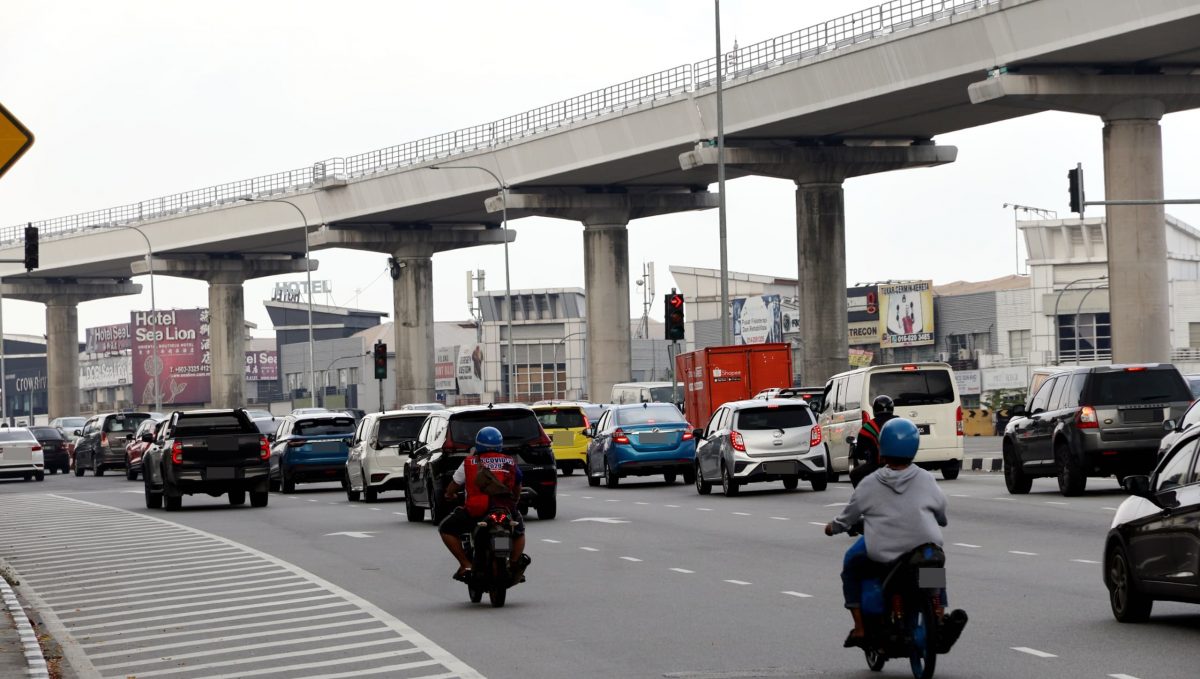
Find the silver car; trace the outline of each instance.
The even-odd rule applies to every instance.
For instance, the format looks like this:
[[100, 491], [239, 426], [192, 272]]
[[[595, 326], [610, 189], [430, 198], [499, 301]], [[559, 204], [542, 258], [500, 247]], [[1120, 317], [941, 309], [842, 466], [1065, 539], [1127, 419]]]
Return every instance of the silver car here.
[[824, 491], [827, 486], [827, 453], [821, 430], [811, 409], [805, 402], [793, 399], [756, 399], [725, 403], [714, 412], [706, 430], [696, 430], [697, 450], [696, 490], [701, 495], [710, 493], [713, 484], [720, 483], [726, 496], [737, 495], [741, 486], [748, 483], [781, 481], [787, 490], [797, 489], [800, 479], [810, 482], [814, 491]]

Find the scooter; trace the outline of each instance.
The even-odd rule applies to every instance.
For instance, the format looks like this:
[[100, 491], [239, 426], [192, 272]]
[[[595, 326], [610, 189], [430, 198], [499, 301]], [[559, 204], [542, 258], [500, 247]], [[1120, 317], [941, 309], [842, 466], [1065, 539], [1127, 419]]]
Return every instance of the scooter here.
[[[468, 588], [469, 599], [473, 603], [481, 603], [484, 593], [488, 595], [491, 606], [497, 608], [504, 606], [508, 588], [525, 581], [523, 571], [529, 560], [525, 554], [522, 563], [514, 573], [510, 559], [516, 524], [509, 509], [495, 506], [475, 524], [474, 530], [461, 536], [465, 552], [472, 558], [472, 571], [464, 578]], [[537, 494], [531, 489], [523, 489], [521, 501], [532, 501]]]

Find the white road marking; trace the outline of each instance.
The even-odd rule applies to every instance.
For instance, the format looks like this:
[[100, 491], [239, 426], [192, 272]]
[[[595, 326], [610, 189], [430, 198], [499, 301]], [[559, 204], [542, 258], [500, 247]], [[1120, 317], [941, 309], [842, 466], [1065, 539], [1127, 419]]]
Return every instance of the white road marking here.
[[561, 497], [571, 497], [571, 495], [566, 493], [558, 493], [558, 496]]
[[772, 516], [768, 518], [775, 520], [786, 521], [791, 520], [787, 517], [773, 516]]
[[1080, 563], [1084, 564], [1097, 565], [1101, 563], [1100, 561], [1091, 560], [1085, 559], [1071, 559], [1072, 562]]
[[1015, 501], [1014, 498], [1006, 497], [992, 497], [991, 500], [1004, 501]]
[[1012, 650], [1031, 655], [1036, 657], [1045, 659], [1048, 658], [1057, 658], [1058, 656], [1050, 653], [1027, 647], [1011, 647]]
[[665, 507], [672, 508], [678, 508], [681, 506], [672, 504], [667, 504], [663, 506]]
[[[145, 672], [137, 672], [136, 677], [148, 677], [222, 667], [226, 667], [250, 663], [299, 657], [321, 653], [356, 649], [395, 643], [394, 639], [384, 639], [303, 650], [287, 653], [281, 653], [184, 666]], [[206, 675], [213, 679], [231, 679], [266, 674], [286, 673], [291, 671], [323, 666], [340, 665], [346, 663], [346, 657], [332, 660], [280, 667], [273, 667], [261, 670], [240, 671], [233, 674], [217, 675]], [[410, 648], [363, 656], [351, 655], [355, 662], [371, 659], [409, 655], [422, 652], [420, 648]], [[436, 661], [423, 661], [422, 664], [437, 664]]]
[[325, 534], [325, 536], [344, 536], [359, 539], [372, 538], [374, 533], [378, 531], [342, 531], [340, 532], [336, 532]]
[[394, 515], [404, 515], [404, 513], [402, 512], [393, 512]]
[[827, 525], [827, 524], [822, 522], [810, 521], [811, 522], [807, 522], [811, 525], [817, 526], [821, 526], [823, 527]]
[[828, 508], [835, 507], [846, 506], [850, 503], [846, 502], [838, 502], [836, 503], [832, 503], [824, 505], [824, 507]]
[[[125, 637], [109, 641], [81, 644], [82, 648], [89, 648], [137, 643], [162, 639], [193, 635], [197, 632], [193, 630], [136, 637]], [[358, 625], [373, 624], [375, 619], [359, 617], [357, 619], [334, 622], [324, 622], [320, 624], [296, 628], [288, 628], [288, 632], [296, 632]], [[253, 623], [211, 628], [205, 632], [221, 632], [252, 629], [262, 627], [269, 627], [276, 631], [279, 627], [279, 620], [268, 620]], [[357, 611], [346, 611], [336, 613], [295, 618], [288, 618], [288, 622], [308, 622], [361, 614]], [[139, 652], [160, 650], [178, 647], [191, 647], [196, 645], [195, 639], [186, 641], [147, 647], [138, 647]], [[213, 638], [205, 643], [215, 643], [244, 638], [257, 638], [263, 635], [262, 630], [244, 634]], [[130, 652], [125, 649], [88, 655], [89, 659], [126, 655]]]
[[954, 546], [956, 546], [973, 549], [978, 549], [982, 546], [973, 544], [965, 543], [953, 543]]
[[1103, 505], [1102, 509], [1110, 511], [1118, 511], [1118, 507], [1104, 506]]
[[693, 574], [696, 572], [691, 570], [680, 568], [670, 568], [671, 571], [683, 574]]
[[373, 511], [383, 511], [379, 508], [370, 508], [372, 512]]
[[1117, 674], [1111, 674], [1107, 676], [1113, 679], [1137, 679], [1139, 678], [1127, 674], [1119, 673]]
[[640, 505], [645, 506], [651, 504], [647, 502], [643, 502], [639, 501], [640, 502], [635, 502], [636, 505]]
[[712, 508], [704, 507], [696, 507], [695, 509], [698, 511], [713, 511]]
[[949, 496], [959, 498], [967, 498], [971, 497], [971, 495], [965, 494], [952, 494]]
[[618, 558], [622, 559], [620, 560], [625, 560], [631, 562], [642, 562], [642, 560], [634, 557], [627, 556], [623, 556]]
[[586, 499], [588, 500], [593, 499], [593, 496], [581, 496], [581, 499]]
[[311, 502], [318, 502], [318, 500], [314, 499], [309, 499], [306, 501]]
[[799, 598], [812, 598], [812, 595], [804, 593], [793, 591], [783, 591], [782, 594]]
[[591, 552], [596, 552], [600, 551], [599, 549], [591, 547], [580, 547], [581, 550]]
[[[288, 644], [305, 644], [335, 639], [342, 639], [388, 631], [386, 627], [380, 627], [372, 630], [358, 630], [310, 637], [288, 638]], [[238, 652], [275, 647], [279, 645], [279, 641], [273, 640], [268, 642], [248, 645], [226, 646], [227, 650], [237, 650]], [[213, 655], [211, 650], [170, 655], [170, 660], [174, 661]], [[109, 670], [127, 666], [130, 663], [117, 663], [108, 665], [94, 665], [96, 670]], [[144, 659], [136, 664], [149, 664], [162, 662], [163, 658]], [[107, 655], [123, 655], [119, 652], [106, 654]], [[138, 653], [144, 652], [148, 649], [139, 648]], [[248, 636], [261, 638], [261, 635], [244, 635]], [[295, 632], [293, 628], [288, 632]], [[210, 640], [204, 643], [212, 643]]]
[[577, 519], [571, 521], [574, 522], [591, 522], [609, 524], [623, 524], [630, 523], [630, 521], [615, 517], [584, 517]]
[[1045, 504], [1051, 505], [1062, 506], [1066, 506], [1070, 504], [1069, 502], [1059, 501], [1045, 501]]
[[542, 539], [542, 542], [553, 544], [561, 544], [561, 541], [553, 539]]
[[734, 580], [730, 579], [728, 580], [724, 580], [724, 582], [740, 586], [747, 586], [753, 584], [745, 581], [738, 580]]
[[1025, 551], [1009, 550], [1010, 555], [1011, 554], [1025, 556], [1036, 556], [1038, 553], [1027, 552]]
[[619, 502], [622, 500], [618, 499], [607, 499], [604, 501], [609, 502]]
[[733, 515], [744, 516], [752, 516], [752, 514], [747, 512], [732, 512]]

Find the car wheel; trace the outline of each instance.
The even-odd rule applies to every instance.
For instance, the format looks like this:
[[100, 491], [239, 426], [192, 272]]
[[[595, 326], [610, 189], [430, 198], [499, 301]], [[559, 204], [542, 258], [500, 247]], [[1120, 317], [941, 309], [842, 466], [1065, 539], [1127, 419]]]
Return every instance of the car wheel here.
[[182, 505], [182, 495], [168, 495], [165, 483], [162, 496], [164, 506], [167, 511], [177, 511], [181, 509]]
[[80, 465], [76, 464], [74, 469], [74, 473], [76, 477], [80, 477], [84, 476], [85, 470]]
[[810, 484], [813, 491], [818, 492], [826, 491], [829, 481], [826, 474], [822, 474], [813, 477], [810, 481]]
[[47, 470], [52, 475], [56, 474], [57, 473], [57, 469], [52, 467], [48, 467]]
[[1148, 621], [1155, 601], [1137, 590], [1129, 563], [1123, 547], [1115, 546], [1109, 553], [1106, 568], [1111, 607], [1114, 617], [1121, 623], [1138, 623]]
[[1060, 442], [1056, 447], [1056, 459], [1059, 463], [1058, 482], [1060, 493], [1065, 497], [1082, 495], [1086, 487], [1087, 477], [1081, 465], [1071, 459], [1070, 449], [1067, 444]]
[[228, 502], [230, 506], [241, 506], [245, 504], [246, 498], [246, 490], [235, 490], [228, 493]]
[[271, 476], [268, 469], [268, 491], [279, 492], [281, 489], [280, 483], [278, 479]]
[[295, 492], [295, 481], [287, 473], [285, 468], [281, 467], [280, 472], [281, 479], [280, 484], [281, 489], [284, 494], [291, 494]]
[[412, 493], [407, 488], [405, 494], [406, 517], [409, 522], [420, 522], [424, 521], [425, 515], [425, 509], [416, 506], [413, 500]]
[[678, 475], [674, 472], [668, 472], [664, 474], [664, 479], [666, 484], [670, 485], [675, 483]]
[[103, 477], [105, 470], [103, 466], [97, 465], [94, 469], [94, 476], [99, 477]]
[[826, 478], [827, 482], [838, 482], [840, 478], [840, 474], [834, 470], [831, 457], [827, 452], [826, 467]]
[[138, 473], [127, 461], [126, 466], [126, 476], [127, 480], [136, 481], [138, 477]]
[[604, 468], [604, 478], [606, 487], [611, 488], [615, 488], [619, 486], [620, 478], [616, 471], [612, 470], [607, 459], [605, 459]]
[[1003, 464], [1004, 475], [1006, 487], [1009, 493], [1021, 495], [1029, 493], [1032, 486], [1033, 478], [1026, 474], [1012, 452], [1009, 452], [1004, 455]]
[[360, 497], [360, 492], [350, 489], [346, 490], [347, 498], [349, 502], [355, 502], [359, 501]]
[[786, 477], [782, 480], [783, 485], [786, 490], [796, 490], [799, 485], [799, 476], [790, 476]]
[[59, 472], [63, 474], [67, 474], [71, 471], [70, 469], [70, 465], [68, 464], [64, 464], [64, 465], [60, 467]]
[[706, 495], [710, 494], [713, 485], [709, 482], [705, 481], [699, 471], [698, 464], [697, 467], [693, 473], [694, 479], [694, 485], [699, 495]]
[[941, 473], [944, 480], [954, 480], [958, 478], [961, 468], [961, 460], [951, 460], [944, 465], [941, 470]]
[[722, 482], [722, 488], [723, 492], [726, 497], [732, 497], [738, 495], [740, 490], [738, 483], [733, 477], [727, 465], [722, 464], [721, 470]]
[[434, 524], [439, 524], [445, 517], [446, 510], [444, 505], [435, 494], [433, 485], [431, 481], [427, 489], [428, 491], [430, 516], [431, 520]]
[[574, 470], [574, 465], [570, 464], [566, 464], [562, 469], [562, 474], [564, 477], [572, 475]]
[[40, 482], [44, 481], [45, 475], [44, 471], [38, 471], [34, 473], [34, 477], [35, 481]]
[[378, 501], [378, 492], [370, 487], [364, 484], [363, 493], [363, 498], [365, 502], [370, 503], [374, 503]]
[[557, 507], [556, 496], [553, 495], [539, 503], [536, 507], [537, 515], [539, 520], [550, 520], [555, 518], [557, 513]]
[[269, 500], [269, 491], [250, 491], [249, 495], [250, 497], [250, 505], [254, 508], [258, 508], [267, 507]]
[[682, 474], [682, 479], [685, 484], [690, 484], [694, 483], [695, 479], [695, 469], [690, 467], [683, 469]]
[[144, 479], [144, 487], [145, 505], [147, 509], [158, 509], [162, 507], [163, 503], [163, 498], [161, 493], [152, 490], [148, 479]]

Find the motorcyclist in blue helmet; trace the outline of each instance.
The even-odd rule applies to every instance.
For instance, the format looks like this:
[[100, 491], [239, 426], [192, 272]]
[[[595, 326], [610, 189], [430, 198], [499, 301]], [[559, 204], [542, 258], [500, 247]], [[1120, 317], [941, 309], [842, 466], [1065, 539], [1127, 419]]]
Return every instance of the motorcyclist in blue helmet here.
[[845, 605], [851, 612], [855, 624], [844, 645], [848, 647], [861, 645], [865, 633], [861, 609], [862, 583], [872, 562], [888, 564], [912, 550], [927, 543], [943, 545], [941, 528], [947, 525], [945, 497], [932, 474], [912, 464], [920, 444], [920, 434], [915, 424], [905, 418], [895, 418], [885, 423], [879, 434], [880, 455], [884, 466], [862, 480], [853, 493], [847, 506], [825, 529], [827, 536], [845, 532], [860, 521], [864, 523], [863, 535], [847, 552], [844, 558], [842, 576]]

